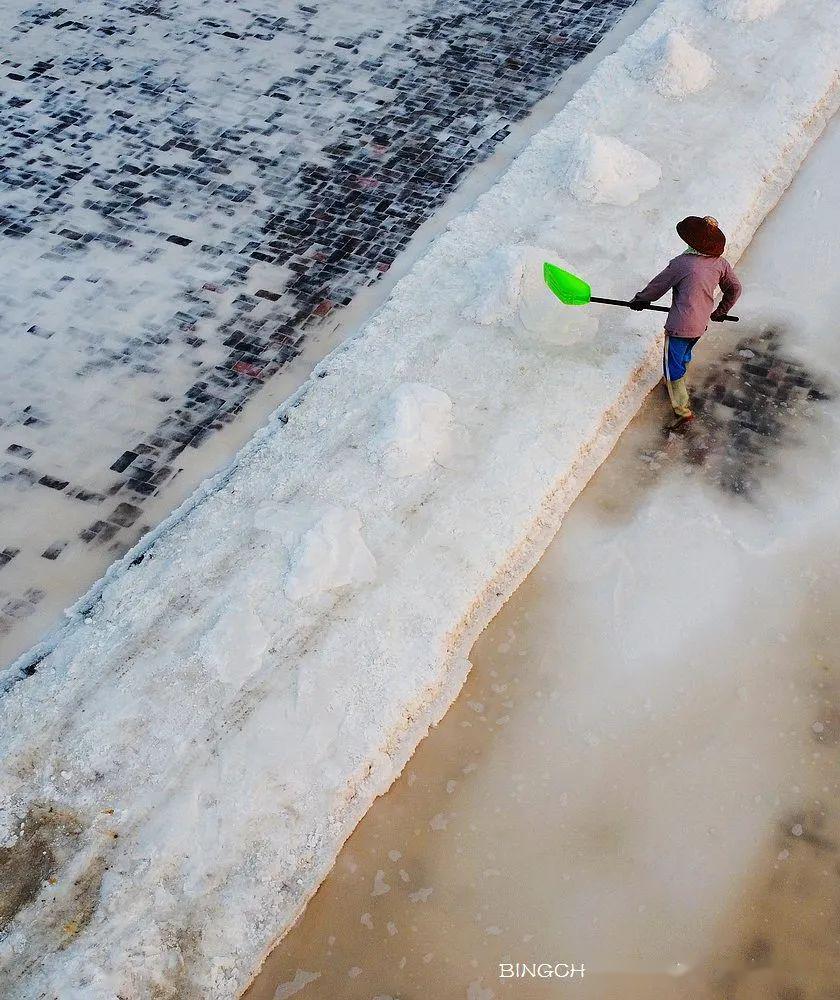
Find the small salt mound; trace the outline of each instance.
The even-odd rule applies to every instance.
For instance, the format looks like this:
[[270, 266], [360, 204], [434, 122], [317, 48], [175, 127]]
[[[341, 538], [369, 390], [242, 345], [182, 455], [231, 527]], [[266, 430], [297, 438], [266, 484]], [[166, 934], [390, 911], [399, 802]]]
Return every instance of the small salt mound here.
[[509, 324], [515, 320], [526, 262], [524, 252], [527, 248], [522, 245], [509, 245], [495, 248], [484, 256], [468, 260], [467, 266], [475, 282], [476, 296], [462, 311], [464, 319], [483, 325], [500, 325]]
[[635, 75], [654, 86], [659, 93], [670, 98], [679, 99], [702, 90], [709, 85], [715, 74], [714, 63], [710, 57], [693, 46], [683, 34], [673, 31], [662, 36], [652, 47], [639, 64]]
[[447, 394], [431, 386], [419, 383], [407, 383], [398, 386], [388, 398], [383, 409], [381, 431], [371, 444], [370, 455], [372, 460], [380, 462], [387, 475], [395, 477], [415, 475], [426, 471], [438, 457], [444, 456], [451, 450], [453, 402]]
[[562, 304], [544, 284], [543, 263], [549, 261], [566, 270], [574, 271], [572, 266], [561, 259], [552, 251], [520, 244], [498, 247], [469, 265], [476, 285], [476, 298], [461, 311], [465, 319], [485, 325], [505, 325], [522, 336], [540, 341], [565, 346], [592, 339], [598, 330], [599, 322], [596, 314], [585, 307], [569, 307]]
[[655, 161], [614, 137], [587, 132], [578, 136], [563, 148], [556, 168], [559, 185], [580, 200], [596, 204], [606, 204], [625, 207], [636, 202], [641, 194], [656, 187], [661, 179], [661, 168]]
[[331, 505], [318, 515], [313, 523], [303, 531], [290, 553], [290, 564], [285, 578], [284, 591], [287, 598], [297, 601], [344, 586], [371, 582], [376, 576], [376, 560], [367, 547], [361, 533], [361, 520], [358, 511]]
[[263, 656], [269, 644], [269, 638], [257, 614], [245, 601], [238, 606], [235, 604], [225, 609], [216, 622], [202, 640], [201, 653], [204, 661], [215, 669], [220, 679], [227, 684], [239, 686], [261, 666]]
[[708, 0], [708, 8], [714, 13], [728, 20], [743, 22], [747, 22], [765, 19], [773, 14], [781, 7], [785, 0]]

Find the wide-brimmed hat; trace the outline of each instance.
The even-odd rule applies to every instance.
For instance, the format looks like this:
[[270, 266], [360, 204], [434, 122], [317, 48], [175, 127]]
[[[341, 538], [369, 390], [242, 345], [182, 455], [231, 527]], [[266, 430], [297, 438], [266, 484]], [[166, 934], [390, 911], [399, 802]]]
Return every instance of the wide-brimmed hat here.
[[689, 216], [677, 224], [676, 230], [681, 239], [690, 247], [701, 254], [709, 256], [718, 257], [723, 254], [726, 246], [726, 237], [719, 227], [717, 220], [709, 216], [705, 217]]

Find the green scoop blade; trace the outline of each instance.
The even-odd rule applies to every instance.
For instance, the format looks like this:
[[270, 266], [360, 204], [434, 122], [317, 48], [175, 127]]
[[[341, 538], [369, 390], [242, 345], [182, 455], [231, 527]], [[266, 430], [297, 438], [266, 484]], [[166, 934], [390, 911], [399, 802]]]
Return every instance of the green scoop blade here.
[[546, 284], [556, 297], [566, 305], [577, 306], [588, 304], [591, 299], [591, 289], [589, 285], [578, 277], [550, 263], [544, 262], [544, 279]]

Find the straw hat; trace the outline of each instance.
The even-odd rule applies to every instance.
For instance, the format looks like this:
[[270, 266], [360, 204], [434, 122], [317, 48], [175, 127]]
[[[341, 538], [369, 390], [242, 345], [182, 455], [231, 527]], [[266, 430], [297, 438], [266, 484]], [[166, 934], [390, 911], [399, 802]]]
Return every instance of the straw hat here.
[[681, 239], [690, 247], [701, 254], [714, 257], [718, 257], [723, 254], [726, 244], [726, 237], [720, 229], [717, 220], [709, 216], [702, 217], [689, 216], [676, 225], [676, 230]]

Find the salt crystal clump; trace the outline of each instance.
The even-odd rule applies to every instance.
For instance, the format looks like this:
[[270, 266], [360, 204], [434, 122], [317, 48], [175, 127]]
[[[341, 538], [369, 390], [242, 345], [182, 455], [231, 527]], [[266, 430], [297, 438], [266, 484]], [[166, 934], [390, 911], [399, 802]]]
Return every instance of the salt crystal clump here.
[[773, 14], [781, 7], [785, 0], [708, 0], [708, 8], [715, 14], [729, 20], [743, 22], [748, 22], [765, 19]]
[[290, 562], [284, 584], [285, 596], [294, 602], [347, 585], [371, 582], [376, 576], [376, 560], [367, 547], [361, 533], [361, 518], [356, 510], [330, 506], [317, 516], [313, 523], [303, 531], [290, 552]]
[[462, 311], [462, 316], [469, 321], [484, 325], [504, 325], [512, 323], [516, 318], [526, 262], [526, 247], [522, 245], [498, 246], [484, 256], [468, 260], [467, 266], [474, 280], [476, 293], [474, 298]]
[[201, 652], [204, 662], [213, 667], [222, 681], [227, 684], [239, 686], [261, 667], [263, 656], [269, 644], [269, 637], [255, 611], [245, 601], [227, 606], [215, 623], [202, 639]]
[[633, 74], [654, 86], [659, 93], [670, 98], [679, 99], [702, 90], [709, 85], [715, 74], [714, 63], [708, 55], [694, 47], [680, 32], [673, 31], [664, 35], [654, 44]]
[[420, 383], [406, 383], [397, 387], [387, 400], [383, 410], [381, 431], [372, 443], [370, 453], [372, 460], [380, 462], [387, 475], [397, 477], [415, 475], [426, 471], [436, 459], [449, 453], [452, 443], [452, 401], [447, 394], [431, 386]]
[[559, 185], [580, 200], [596, 204], [606, 204], [624, 207], [636, 202], [640, 195], [656, 187], [661, 179], [661, 169], [658, 163], [614, 137], [586, 131], [568, 143], [563, 150], [557, 165], [557, 174]]
[[467, 264], [475, 280], [476, 296], [461, 312], [465, 319], [484, 325], [505, 325], [522, 336], [548, 343], [569, 345], [593, 338], [599, 327], [598, 317], [586, 307], [566, 307], [546, 287], [543, 275], [543, 265], [547, 260], [566, 270], [573, 270], [572, 266], [560, 258], [552, 251], [521, 244], [498, 247], [486, 255]]

